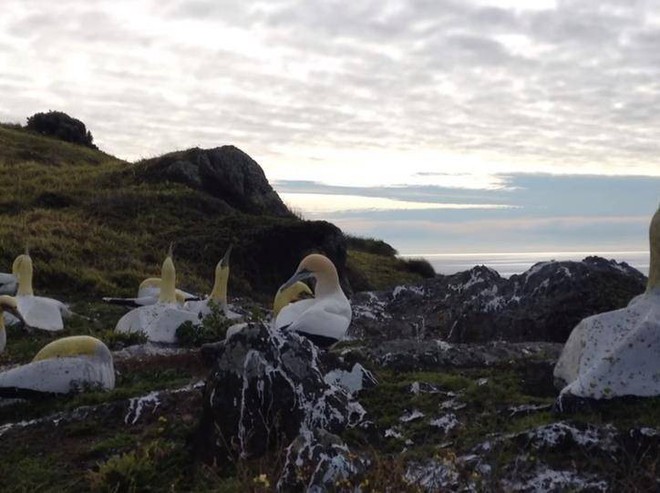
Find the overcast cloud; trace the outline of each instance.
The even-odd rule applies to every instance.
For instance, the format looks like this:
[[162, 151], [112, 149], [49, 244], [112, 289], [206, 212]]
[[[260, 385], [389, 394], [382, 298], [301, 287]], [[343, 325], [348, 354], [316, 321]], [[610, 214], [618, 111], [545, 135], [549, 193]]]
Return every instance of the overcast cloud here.
[[[86, 122], [101, 149], [130, 161], [192, 146], [236, 145], [258, 160], [273, 181], [307, 181], [339, 186], [445, 186], [481, 190], [502, 190], [512, 172], [660, 176], [660, 3], [639, 1], [393, 0], [332, 1], [104, 0], [4, 0], [0, 28], [0, 120], [21, 122], [37, 111], [62, 110]], [[488, 195], [480, 203], [500, 204], [499, 200]]]

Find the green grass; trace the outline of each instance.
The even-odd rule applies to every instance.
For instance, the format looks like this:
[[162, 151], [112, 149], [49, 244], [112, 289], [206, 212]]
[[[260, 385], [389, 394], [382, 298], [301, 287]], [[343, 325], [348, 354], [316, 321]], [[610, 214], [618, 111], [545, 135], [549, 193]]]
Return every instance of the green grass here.
[[347, 268], [355, 273], [355, 277], [359, 279], [356, 290], [380, 290], [389, 289], [401, 284], [410, 284], [422, 281], [425, 277], [416, 272], [411, 272], [408, 268], [406, 261], [396, 257], [354, 250], [348, 250]]

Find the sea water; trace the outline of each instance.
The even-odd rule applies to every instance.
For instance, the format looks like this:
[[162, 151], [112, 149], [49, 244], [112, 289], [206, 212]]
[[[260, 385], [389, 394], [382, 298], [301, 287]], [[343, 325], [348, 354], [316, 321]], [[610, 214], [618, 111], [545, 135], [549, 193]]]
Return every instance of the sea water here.
[[509, 277], [514, 274], [519, 274], [525, 271], [538, 262], [554, 260], [559, 261], [571, 260], [580, 261], [586, 257], [595, 255], [608, 259], [613, 259], [619, 262], [625, 262], [637, 269], [645, 275], [649, 273], [649, 251], [627, 251], [625, 252], [535, 252], [513, 253], [463, 253], [402, 254], [401, 257], [408, 258], [424, 258], [430, 262], [438, 274], [452, 274], [470, 269], [476, 265], [484, 265], [497, 271], [503, 277]]

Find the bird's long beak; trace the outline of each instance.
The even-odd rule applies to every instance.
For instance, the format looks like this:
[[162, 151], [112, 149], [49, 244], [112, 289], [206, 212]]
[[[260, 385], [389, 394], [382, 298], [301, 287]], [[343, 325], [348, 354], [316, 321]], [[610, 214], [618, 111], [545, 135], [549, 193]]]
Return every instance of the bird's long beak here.
[[278, 291], [282, 291], [288, 288], [297, 282], [313, 277], [313, 273], [305, 269], [295, 273], [292, 277], [281, 286]]
[[233, 248], [233, 245], [230, 245], [226, 251], [222, 259], [221, 260], [221, 264], [223, 267], [229, 265], [229, 263], [231, 252]]

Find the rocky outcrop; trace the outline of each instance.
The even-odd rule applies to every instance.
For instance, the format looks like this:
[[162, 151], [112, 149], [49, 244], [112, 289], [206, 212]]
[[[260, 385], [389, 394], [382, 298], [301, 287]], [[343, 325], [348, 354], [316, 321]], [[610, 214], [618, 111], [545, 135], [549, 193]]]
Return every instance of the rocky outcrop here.
[[210, 149], [195, 148], [168, 154], [144, 162], [142, 173], [143, 178], [149, 181], [172, 181], [182, 183], [192, 188], [204, 191], [224, 201], [238, 211], [253, 214], [260, 214], [292, 217], [291, 213], [270, 185], [261, 167], [249, 156], [238, 148], [229, 145]]
[[391, 339], [398, 338], [440, 338], [453, 342], [481, 342], [493, 340], [518, 341], [542, 341], [564, 342], [575, 325], [584, 317], [624, 306], [636, 295], [644, 291], [646, 277], [627, 264], [595, 257], [588, 257], [580, 262], [539, 262], [524, 273], [505, 280], [494, 270], [482, 266], [450, 276], [440, 276], [414, 286], [402, 286], [388, 292], [361, 293], [352, 300], [354, 313], [349, 334], [359, 337]]
[[205, 461], [222, 463], [237, 457], [248, 458], [261, 456], [269, 450], [291, 443], [302, 433], [323, 430], [328, 433], [337, 433], [361, 420], [365, 412], [343, 388], [325, 382], [323, 369], [316, 349], [310, 341], [293, 333], [274, 332], [262, 325], [252, 324], [223, 342], [205, 349], [206, 355], [215, 354], [215, 365], [208, 379], [204, 393], [203, 409], [197, 443], [197, 454]]

